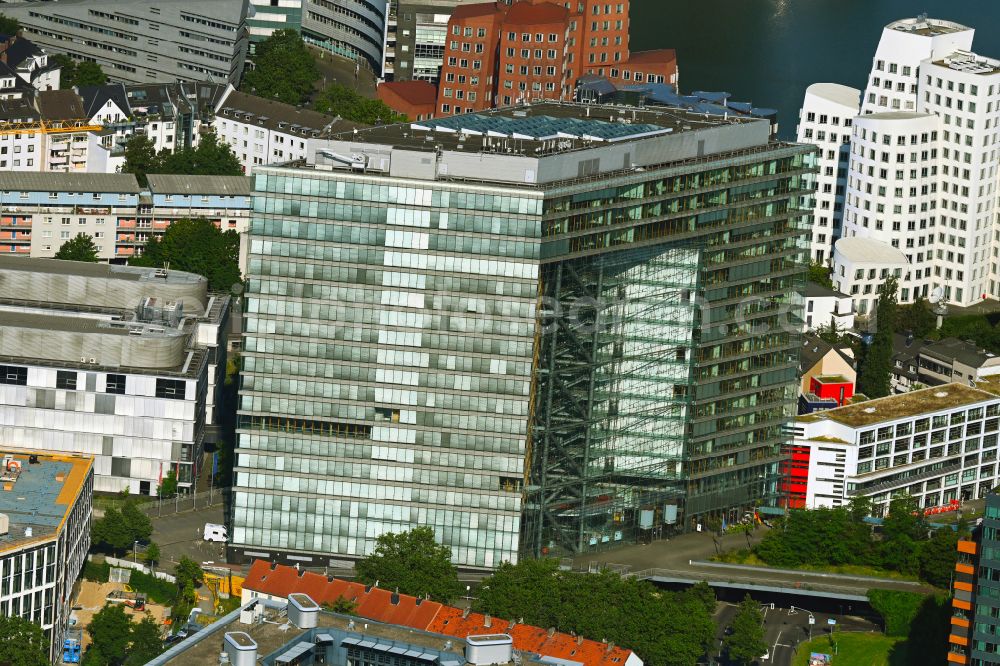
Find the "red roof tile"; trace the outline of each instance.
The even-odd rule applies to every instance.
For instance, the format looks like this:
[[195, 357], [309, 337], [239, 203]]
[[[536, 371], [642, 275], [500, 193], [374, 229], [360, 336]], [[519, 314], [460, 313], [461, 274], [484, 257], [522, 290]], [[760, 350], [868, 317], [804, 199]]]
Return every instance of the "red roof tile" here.
[[676, 62], [676, 51], [673, 49], [661, 49], [638, 52], [633, 52], [629, 55], [628, 64], [649, 64], [672, 63]]
[[501, 13], [502, 9], [497, 7], [495, 2], [490, 1], [457, 6], [452, 13], [452, 19], [462, 19], [478, 17]]
[[381, 83], [378, 87], [380, 93], [384, 89], [394, 94], [407, 103], [414, 105], [422, 105], [426, 104], [435, 105], [437, 97], [437, 89], [435, 85], [427, 81], [412, 80], [414, 81], [394, 81]]
[[251, 567], [243, 584], [245, 589], [280, 598], [296, 592], [308, 594], [317, 603], [332, 603], [341, 596], [358, 604], [355, 612], [361, 617], [380, 622], [398, 625], [463, 639], [469, 636], [493, 633], [509, 633], [516, 650], [585, 663], [589, 666], [624, 666], [642, 663], [630, 650], [559, 632], [549, 633], [546, 629], [495, 618], [486, 627], [486, 616], [479, 613], [466, 613], [461, 609], [403, 594], [395, 595], [392, 591], [307, 572], [301, 572], [292, 567], [278, 565], [273, 568], [267, 561], [257, 560]]
[[504, 25], [519, 25], [544, 24], [566, 22], [568, 17], [568, 11], [565, 7], [549, 2], [534, 4], [524, 1], [514, 3], [507, 12]]

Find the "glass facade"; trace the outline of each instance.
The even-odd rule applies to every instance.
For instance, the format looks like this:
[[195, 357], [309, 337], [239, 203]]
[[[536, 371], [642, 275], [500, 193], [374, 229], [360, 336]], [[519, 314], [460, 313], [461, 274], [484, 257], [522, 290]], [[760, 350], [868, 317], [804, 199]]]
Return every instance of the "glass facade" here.
[[252, 220], [245, 348], [236, 475], [234, 543], [281, 550], [362, 556], [371, 552], [379, 534], [430, 524], [463, 565], [489, 567], [517, 557], [537, 286], [541, 193], [396, 181], [317, 171], [266, 169], [256, 176], [255, 212]]
[[804, 272], [807, 220], [802, 204], [812, 160], [811, 148], [775, 144], [742, 154], [527, 188], [399, 179], [340, 171], [263, 167], [256, 175], [234, 497], [234, 548], [362, 557], [372, 551], [378, 535], [428, 524], [464, 566], [491, 567], [520, 556], [579, 551], [597, 544], [632, 539], [655, 524], [685, 529], [701, 515], [752, 505], [776, 494], [783, 425], [794, 408], [799, 321], [795, 291]]

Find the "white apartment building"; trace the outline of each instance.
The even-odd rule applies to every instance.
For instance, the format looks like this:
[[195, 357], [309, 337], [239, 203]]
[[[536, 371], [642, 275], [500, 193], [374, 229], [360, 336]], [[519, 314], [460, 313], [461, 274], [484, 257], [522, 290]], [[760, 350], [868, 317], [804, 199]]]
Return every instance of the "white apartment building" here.
[[848, 295], [825, 287], [810, 281], [804, 287], [805, 306], [803, 316], [803, 332], [811, 331], [826, 327], [835, 326], [838, 331], [847, 331], [854, 327], [855, 316], [853, 298]]
[[6, 447], [94, 456], [95, 491], [156, 494], [159, 482], [173, 470], [182, 488], [191, 488], [202, 469], [204, 445], [222, 387], [216, 369], [226, 367], [225, 337], [230, 303], [228, 295], [209, 294], [205, 278], [177, 271], [0, 256], [0, 425], [0, 439]]
[[349, 131], [358, 125], [339, 118], [250, 95], [230, 89], [218, 102], [212, 126], [220, 140], [227, 143], [243, 164], [244, 172], [250, 176], [255, 166], [303, 160], [307, 157], [308, 139], [321, 137], [331, 132]]
[[865, 316], [874, 308], [878, 291], [887, 278], [894, 277], [901, 281], [905, 271], [909, 270], [909, 262], [903, 253], [891, 246], [880, 243], [871, 243], [859, 238], [852, 238], [839, 239], [834, 247], [832, 279], [834, 287], [838, 292], [849, 295], [854, 303], [854, 310], [858, 315]]
[[998, 433], [1000, 429], [1000, 397], [993, 392], [952, 383], [800, 416], [795, 420], [793, 445], [800, 458], [808, 451], [808, 477], [805, 508], [845, 506], [855, 496], [871, 497], [877, 515], [883, 515], [892, 498], [905, 493], [917, 498], [920, 507], [944, 506], [955, 500], [964, 501], [983, 497], [997, 485]]
[[858, 111], [861, 94], [860, 90], [833, 83], [816, 83], [807, 89], [800, 114], [797, 136], [799, 142], [816, 144], [818, 148], [814, 209], [815, 215], [810, 248], [810, 257], [813, 262], [826, 264], [830, 261], [832, 245], [842, 236], [842, 223], [852, 122]]
[[63, 640], [71, 615], [72, 590], [81, 570], [89, 549], [94, 479], [93, 458], [52, 454], [47, 452], [17, 451], [5, 447], [0, 450], [0, 481], [7, 491], [0, 494], [0, 617], [19, 616], [41, 627], [46, 640], [46, 653], [51, 663], [61, 663]]
[[[899, 302], [939, 294], [949, 302], [966, 307], [983, 299], [999, 297], [996, 262], [989, 260], [1000, 240], [990, 231], [996, 208], [998, 122], [1000, 118], [1000, 61], [971, 53], [973, 29], [958, 24], [923, 17], [893, 22], [884, 29], [858, 115], [853, 121], [846, 173], [841, 237], [862, 239], [873, 248], [885, 246], [901, 251], [908, 262], [900, 277]], [[812, 257], [828, 256], [820, 237], [836, 242], [836, 235], [824, 233], [825, 208], [831, 204], [819, 175]], [[800, 124], [800, 139], [818, 141], [818, 128]], [[815, 95], [808, 95], [803, 113], [816, 106]], [[834, 251], [834, 277], [851, 271], [837, 265]], [[840, 173], [846, 164], [841, 160], [832, 173]], [[831, 161], [821, 173], [825, 173], [834, 166]]]

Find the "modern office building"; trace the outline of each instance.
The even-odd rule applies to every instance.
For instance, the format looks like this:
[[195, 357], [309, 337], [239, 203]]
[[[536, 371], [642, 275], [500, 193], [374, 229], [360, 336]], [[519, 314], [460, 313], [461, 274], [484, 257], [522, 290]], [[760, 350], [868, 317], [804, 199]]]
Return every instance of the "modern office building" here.
[[360, 130], [311, 144], [306, 162], [258, 168], [255, 176], [231, 554], [322, 565], [332, 556], [358, 557], [372, 551], [377, 535], [429, 524], [464, 567], [492, 567], [522, 555], [573, 553], [633, 539], [657, 524], [692, 530], [701, 517], [775, 500], [784, 423], [795, 410], [803, 261], [800, 250], [809, 218], [800, 206], [813, 149], [770, 141], [769, 122], [705, 117], [676, 111], [545, 103], [452, 118]]
[[5, 14], [19, 21], [24, 35], [51, 54], [63, 53], [79, 61], [96, 61], [111, 81], [136, 84], [167, 83], [178, 81], [212, 81], [218, 83], [239, 83], [245, 62], [248, 38], [245, 22], [248, 10], [248, 0], [207, 0], [203, 2], [187, 0], [61, 0], [57, 3], [12, 3], [3, 8]]
[[250, 0], [250, 4], [246, 22], [249, 34], [251, 55], [253, 54], [254, 43], [264, 40], [278, 30], [290, 29], [300, 33], [302, 22], [302, 8], [303, 0]]
[[991, 492], [986, 498], [986, 504], [980, 524], [975, 527], [971, 535], [959, 539], [952, 586], [952, 615], [949, 639], [948, 664], [975, 666], [1000, 666], [1000, 641], [997, 637], [1000, 614], [1000, 532], [1000, 495]]
[[[851, 273], [852, 255], [885, 256], [898, 253], [906, 261], [900, 273], [899, 302], [908, 303], [918, 297], [940, 299], [963, 306], [1000, 296], [994, 252], [999, 242], [991, 231], [996, 212], [995, 192], [998, 182], [994, 145], [1000, 136], [1000, 106], [995, 99], [1000, 91], [1000, 61], [972, 53], [973, 29], [947, 21], [921, 17], [896, 21], [884, 28], [864, 92], [830, 84], [818, 84], [807, 91], [799, 127], [799, 140], [817, 143], [822, 151], [811, 253], [815, 261], [831, 261], [835, 281]], [[839, 289], [856, 297], [859, 315], [867, 313], [863, 291], [855, 293], [842, 283]], [[851, 120], [849, 152], [843, 151], [845, 121]], [[852, 253], [840, 254], [841, 242], [857, 239]], [[846, 117], [854, 100], [860, 98], [861, 107]]]
[[331, 52], [366, 64], [378, 77], [383, 75], [383, 56], [386, 39], [389, 0], [301, 0], [302, 35], [305, 40]]
[[808, 486], [804, 499], [806, 508], [846, 506], [852, 497], [862, 496], [872, 498], [874, 515], [883, 515], [893, 497], [905, 493], [917, 499], [922, 508], [932, 508], [985, 497], [997, 484], [997, 439], [1000, 428], [1000, 397], [995, 383], [979, 383], [980, 389], [963, 384], [950, 383], [800, 416], [796, 419], [794, 446], [808, 455]]
[[[0, 252], [43, 258], [53, 258], [64, 243], [80, 234], [90, 236], [102, 260], [120, 264], [140, 254], [150, 237], [161, 237], [172, 223], [181, 218], [206, 218], [224, 231], [231, 229], [243, 234], [247, 229], [251, 205], [251, 179], [240, 176], [206, 176], [150, 174], [148, 188], [141, 188], [133, 174], [76, 174], [54, 173], [30, 174], [0, 172]], [[241, 246], [240, 262], [242, 270], [246, 263], [245, 236]]]
[[[93, 458], [36, 451], [14, 451], [4, 446], [0, 450], [0, 544], [0, 574], [3, 582], [0, 588], [0, 617], [21, 617], [41, 627], [46, 640], [48, 659], [56, 664], [62, 656], [63, 636], [70, 620], [72, 591], [87, 555], [90, 544], [90, 529], [94, 483]], [[0, 375], [0, 394], [9, 389]]]
[[0, 256], [0, 440], [6, 448], [81, 454], [94, 457], [95, 491], [155, 494], [160, 481], [173, 470], [182, 488], [191, 488], [202, 467], [203, 447], [220, 397], [226, 358], [225, 338], [230, 304], [229, 295], [209, 294], [205, 278], [184, 272], [16, 257]]
[[438, 83], [447, 37], [448, 22], [456, 6], [473, 3], [456, 0], [391, 0], [386, 45], [383, 76], [386, 80], [399, 81], [419, 80]]

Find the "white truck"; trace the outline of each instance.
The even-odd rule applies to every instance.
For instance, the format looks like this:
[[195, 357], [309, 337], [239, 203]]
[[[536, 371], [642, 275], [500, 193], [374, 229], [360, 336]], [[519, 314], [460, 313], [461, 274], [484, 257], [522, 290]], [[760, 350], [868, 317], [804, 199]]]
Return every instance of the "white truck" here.
[[228, 534], [225, 526], [220, 524], [206, 523], [203, 530], [202, 536], [205, 541], [221, 542], [224, 543], [228, 541]]

